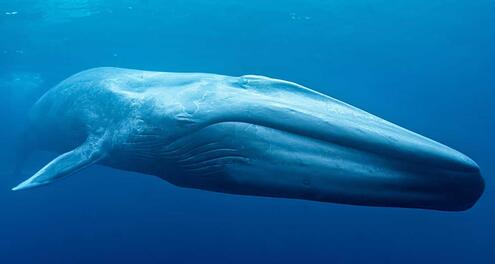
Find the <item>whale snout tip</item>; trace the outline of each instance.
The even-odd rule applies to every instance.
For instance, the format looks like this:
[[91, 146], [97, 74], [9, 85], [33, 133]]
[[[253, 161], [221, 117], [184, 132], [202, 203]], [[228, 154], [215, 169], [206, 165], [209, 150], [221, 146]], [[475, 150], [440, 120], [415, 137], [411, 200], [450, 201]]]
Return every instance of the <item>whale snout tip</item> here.
[[441, 149], [437, 154], [440, 158], [438, 159], [444, 161], [444, 167], [453, 170], [461, 172], [469, 172], [473, 173], [480, 172], [480, 168], [478, 164], [472, 159], [466, 155], [458, 151], [443, 145]]
[[446, 210], [453, 211], [464, 211], [473, 207], [482, 195], [485, 189], [485, 182], [482, 176], [481, 170], [477, 163], [467, 156], [459, 152], [456, 161], [456, 169], [451, 170], [449, 177], [450, 179], [450, 184], [446, 184], [445, 191], [450, 193], [446, 195], [452, 198], [451, 207]]
[[453, 206], [451, 211], [465, 211], [472, 208], [477, 202], [483, 194], [485, 188], [485, 184], [484, 180], [479, 171], [477, 172], [471, 172], [466, 178], [462, 191], [458, 191], [457, 195], [457, 201], [456, 206]]
[[485, 182], [483, 178], [481, 170], [477, 163], [471, 160], [470, 161], [470, 167], [471, 171], [468, 176], [469, 180], [468, 179], [469, 182], [467, 188], [471, 190], [471, 198], [470, 205], [465, 209], [468, 209], [472, 207], [479, 199], [484, 192], [485, 188]]
[[467, 156], [461, 153], [462, 157], [460, 161], [461, 165], [462, 166], [464, 167], [466, 171], [474, 172], [478, 172], [480, 175], [480, 168], [478, 164], [473, 160]]

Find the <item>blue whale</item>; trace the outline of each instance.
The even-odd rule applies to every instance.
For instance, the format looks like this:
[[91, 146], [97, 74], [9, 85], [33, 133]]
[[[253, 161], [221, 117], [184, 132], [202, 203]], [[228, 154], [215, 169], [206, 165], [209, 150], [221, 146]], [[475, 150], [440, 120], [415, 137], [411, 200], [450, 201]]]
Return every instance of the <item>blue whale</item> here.
[[359, 205], [432, 209], [448, 211], [461, 211], [471, 208], [483, 193], [484, 185], [478, 165], [466, 156], [446, 146], [412, 132], [323, 94], [291, 82], [259, 76], [248, 75], [239, 77], [198, 73], [168, 73], [116, 68], [94, 68], [69, 77], [42, 96], [30, 112], [27, 144], [32, 148], [62, 153], [32, 176], [12, 190], [26, 189], [50, 183], [95, 164], [100, 164], [123, 170], [157, 176], [177, 186], [234, 194], [289, 198]]

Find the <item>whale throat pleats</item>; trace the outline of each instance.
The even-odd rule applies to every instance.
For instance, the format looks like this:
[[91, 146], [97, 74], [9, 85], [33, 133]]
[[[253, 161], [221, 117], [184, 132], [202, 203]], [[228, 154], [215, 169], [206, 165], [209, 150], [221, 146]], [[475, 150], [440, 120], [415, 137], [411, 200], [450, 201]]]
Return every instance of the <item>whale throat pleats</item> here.
[[103, 138], [99, 137], [90, 136], [84, 143], [75, 149], [59, 156], [46, 165], [31, 177], [18, 185], [12, 189], [14, 191], [33, 188], [53, 182], [63, 177], [71, 175], [99, 161], [104, 158], [105, 154], [103, 147]]

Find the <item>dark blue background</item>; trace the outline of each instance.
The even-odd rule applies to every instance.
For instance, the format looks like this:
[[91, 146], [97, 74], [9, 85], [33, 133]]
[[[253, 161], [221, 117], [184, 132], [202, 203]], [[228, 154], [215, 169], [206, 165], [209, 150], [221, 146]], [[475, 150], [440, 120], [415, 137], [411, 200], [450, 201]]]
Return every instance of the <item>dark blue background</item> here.
[[[221, 0], [178, 0], [74, 1], [46, 0], [14, 1], [0, 0], [0, 213], [0, 263], [277, 263], [495, 263], [495, 228], [494, 185], [495, 161], [493, 157], [495, 126], [495, 2], [491, 0], [418, 0], [414, 1], [322, 0], [261, 1]], [[24, 192], [10, 192], [11, 188], [49, 161], [53, 154], [37, 154], [30, 159], [22, 175], [11, 175], [15, 139], [29, 105], [50, 86], [78, 71], [95, 66], [113, 66], [165, 71], [210, 72], [232, 75], [259, 74], [294, 81], [323, 92], [460, 150], [479, 162], [486, 181], [486, 192], [477, 205], [467, 212], [453, 213], [418, 210], [357, 207], [301, 201], [227, 195], [179, 188], [153, 177], [138, 175], [96, 166], [47, 187]]]

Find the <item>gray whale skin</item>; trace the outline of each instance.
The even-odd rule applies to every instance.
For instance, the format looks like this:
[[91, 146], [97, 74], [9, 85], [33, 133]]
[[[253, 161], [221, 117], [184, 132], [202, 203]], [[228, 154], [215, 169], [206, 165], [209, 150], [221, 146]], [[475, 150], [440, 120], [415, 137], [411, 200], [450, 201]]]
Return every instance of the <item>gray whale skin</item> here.
[[51, 89], [35, 104], [29, 116], [28, 140], [29, 149], [46, 150], [62, 154], [12, 190], [26, 189], [46, 184], [95, 164], [100, 164], [123, 170], [157, 176], [177, 186], [234, 194], [289, 198], [359, 205], [432, 209], [448, 211], [461, 211], [471, 208], [483, 193], [484, 185], [478, 165], [466, 156], [450, 148], [325, 95], [291, 82], [253, 75], [237, 77], [198, 73], [167, 73], [115, 68], [94, 68], [72, 76]]

